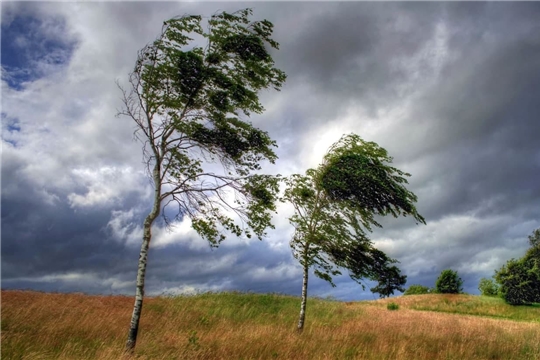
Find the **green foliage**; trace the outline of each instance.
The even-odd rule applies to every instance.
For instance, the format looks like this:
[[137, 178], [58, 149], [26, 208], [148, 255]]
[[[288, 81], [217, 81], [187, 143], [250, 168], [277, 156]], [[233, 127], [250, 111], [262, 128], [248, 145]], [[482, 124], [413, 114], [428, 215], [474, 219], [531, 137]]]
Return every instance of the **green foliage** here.
[[399, 309], [399, 305], [393, 302], [387, 304], [387, 309], [390, 310], [397, 310]]
[[[347, 269], [352, 279], [360, 283], [364, 278], [380, 282], [373, 290], [383, 296], [390, 296], [396, 290], [403, 291], [402, 286], [406, 280], [397, 267], [390, 265], [397, 262], [375, 248], [366, 234], [372, 230], [372, 226], [381, 226], [375, 219], [375, 215], [385, 215], [389, 213], [394, 215], [413, 216], [417, 221], [425, 223], [423, 217], [418, 214], [413, 204], [417, 200], [414, 195], [403, 187], [406, 174], [385, 164], [392, 160], [383, 149], [373, 142], [366, 142], [353, 133], [344, 136], [329, 149], [321, 165], [316, 169], [308, 169], [305, 175], [295, 174], [286, 179], [286, 188], [283, 199], [294, 206], [295, 212], [289, 219], [295, 230], [291, 243], [293, 254], [302, 266], [313, 267], [316, 276], [333, 284], [332, 277], [341, 274], [340, 269]], [[380, 185], [376, 189], [365, 185], [366, 183]]]
[[456, 294], [461, 293], [463, 289], [462, 288], [463, 283], [462, 279], [458, 276], [457, 272], [450, 269], [447, 269], [442, 271], [440, 275], [436, 281], [436, 289], [437, 293], [446, 294], [444, 293]]
[[508, 304], [517, 305], [540, 303], [540, 229], [536, 229], [529, 238], [529, 242], [531, 246], [522, 258], [509, 260], [500, 270], [496, 271], [495, 278], [500, 287], [500, 292], [502, 297]]
[[500, 270], [496, 272], [496, 279], [500, 286], [501, 295], [506, 302], [512, 305], [519, 305], [536, 303], [540, 303], [540, 273], [538, 261], [530, 258], [525, 257], [517, 260], [513, 259], [509, 260]]
[[479, 284], [478, 288], [483, 296], [497, 296], [499, 292], [499, 287], [495, 282], [493, 279], [482, 278], [479, 283]]
[[[374, 293], [378, 293], [381, 298], [388, 297], [396, 291], [403, 292], [407, 277], [401, 274], [401, 270], [396, 265], [391, 265], [398, 261], [390, 258], [383, 252], [373, 247], [365, 252], [362, 245], [351, 248], [354, 250], [346, 261], [346, 267], [349, 271], [351, 277], [359, 282], [364, 278], [369, 278], [378, 282], [376, 286], [369, 289]], [[350, 259], [354, 259], [352, 262]]]
[[426, 286], [415, 284], [411, 285], [405, 290], [405, 291], [403, 295], [416, 295], [427, 294], [431, 292], [430, 288]]
[[368, 223], [379, 226], [369, 215], [383, 215], [392, 214], [395, 218], [399, 215], [405, 216], [410, 215], [420, 222], [425, 223], [424, 218], [418, 214], [414, 205], [418, 198], [404, 186], [407, 182], [406, 177], [411, 175], [389, 165], [393, 160], [388, 154], [386, 150], [373, 142], [367, 142], [356, 135], [352, 134], [343, 137], [335, 144], [331, 148], [324, 158], [324, 164], [320, 167], [318, 183], [332, 201], [343, 202], [368, 218]]
[[[173, 206], [178, 218], [189, 217], [195, 230], [215, 247], [224, 239], [223, 229], [233, 234], [262, 237], [266, 228], [271, 227], [270, 221], [279, 189], [277, 177], [251, 174], [261, 169], [260, 163], [265, 160], [273, 163], [277, 158], [273, 149], [277, 145], [266, 132], [256, 128], [246, 119], [251, 113], [261, 114], [264, 109], [258, 98], [258, 91], [268, 88], [279, 90], [286, 78], [284, 72], [274, 67], [274, 62], [269, 52], [271, 48], [278, 49], [278, 43], [272, 40], [273, 24], [266, 20], [251, 22], [252, 9], [246, 9], [231, 13], [214, 14], [208, 21], [208, 26], [203, 29], [201, 16], [186, 16], [173, 18], [165, 22], [159, 38], [141, 50], [130, 78], [131, 91], [124, 91], [124, 109], [120, 114], [131, 116], [138, 128], [136, 134], [144, 145], [144, 156], [158, 192], [156, 201], [164, 207]], [[195, 37], [203, 38], [207, 44], [201, 45], [193, 41]], [[241, 218], [242, 228], [233, 218]], [[232, 194], [235, 202], [226, 200]], [[224, 169], [218, 174], [215, 169]]]
[[369, 289], [374, 293], [379, 293], [380, 298], [388, 297], [394, 294], [394, 291], [404, 292], [406, 290], [402, 287], [406, 284], [407, 275], [401, 275], [401, 270], [395, 266], [388, 267], [383, 267], [384, 271], [380, 272], [377, 279], [378, 283], [375, 287]]

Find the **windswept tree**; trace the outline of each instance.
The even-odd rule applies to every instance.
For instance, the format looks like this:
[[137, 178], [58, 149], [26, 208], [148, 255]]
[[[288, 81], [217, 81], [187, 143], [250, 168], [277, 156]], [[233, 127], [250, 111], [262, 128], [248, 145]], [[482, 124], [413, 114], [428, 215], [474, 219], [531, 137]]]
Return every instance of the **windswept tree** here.
[[138, 266], [135, 302], [126, 347], [126, 351], [134, 351], [143, 302], [145, 277], [152, 225], [161, 213], [169, 224], [171, 219], [165, 216], [165, 208], [172, 208], [167, 214], [174, 212], [176, 221], [187, 217], [198, 234], [216, 247], [225, 237], [225, 233], [262, 237], [269, 226], [279, 187], [277, 177], [256, 174], [262, 161], [274, 162], [276, 158], [273, 148], [277, 145], [266, 132], [254, 127], [247, 119], [251, 113], [261, 114], [264, 110], [258, 98], [258, 91], [269, 87], [279, 90], [286, 78], [285, 73], [275, 67], [269, 49], [279, 47], [272, 38], [273, 24], [266, 20], [251, 22], [252, 10], [246, 9], [233, 13], [220, 13], [209, 18], [207, 28], [203, 29], [201, 16], [183, 16], [165, 21], [159, 38], [139, 52], [134, 70], [130, 75], [130, 89], [122, 89], [124, 106], [120, 113], [132, 119], [136, 125], [136, 136], [143, 144], [143, 154], [154, 188], [152, 208], [142, 225], [144, 230]]
[[283, 199], [293, 205], [295, 212], [289, 220], [296, 229], [290, 244], [294, 255], [303, 268], [302, 300], [298, 326], [299, 332], [303, 329], [305, 318], [309, 269], [314, 267], [314, 274], [334, 286], [333, 276], [341, 274], [341, 269], [347, 269], [352, 279], [360, 283], [363, 279], [374, 280], [380, 283], [372, 290], [388, 297], [395, 290], [403, 291], [402, 287], [406, 280], [397, 267], [392, 265], [396, 261], [374, 247], [367, 234], [372, 231], [373, 226], [382, 227], [375, 219], [375, 215], [412, 216], [419, 222], [426, 224], [424, 218], [418, 214], [414, 204], [417, 200], [416, 196], [405, 188], [407, 173], [388, 165], [393, 161], [386, 151], [375, 143], [362, 140], [358, 135], [350, 134], [343, 137], [331, 147], [318, 168], [307, 170], [305, 175], [295, 174], [286, 179], [286, 188]]

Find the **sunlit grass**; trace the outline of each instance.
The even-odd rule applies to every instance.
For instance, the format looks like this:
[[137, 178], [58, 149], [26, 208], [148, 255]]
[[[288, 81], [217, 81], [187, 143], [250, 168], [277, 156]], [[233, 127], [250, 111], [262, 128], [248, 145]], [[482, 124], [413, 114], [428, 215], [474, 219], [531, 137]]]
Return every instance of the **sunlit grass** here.
[[[408, 296], [376, 301], [347, 303], [310, 298], [304, 333], [298, 335], [295, 329], [300, 302], [300, 298], [271, 294], [218, 293], [193, 296], [148, 298], [144, 303], [140, 332], [135, 355], [136, 359], [461, 359], [540, 359], [540, 326], [537, 307], [513, 308], [495, 299], [461, 295], [454, 297], [442, 295]], [[80, 294], [55, 294], [15, 291], [2, 291], [2, 359], [121, 359], [133, 303], [132, 297], [112, 296], [87, 296]], [[468, 313], [477, 312], [485, 316], [474, 316], [450, 314], [452, 307]], [[496, 313], [519, 321], [488, 318]], [[393, 311], [387, 310], [387, 302], [395, 302], [400, 308]], [[413, 308], [430, 308], [437, 311], [417, 311]]]
[[[514, 320], [519, 321], [527, 321], [540, 322], [540, 304], [536, 304], [532, 306], [510, 306], [504, 302], [503, 298], [495, 297], [479, 296], [456, 294], [428, 294], [424, 295], [409, 295], [399, 297], [397, 303], [410, 309], [419, 310], [435, 311], [459, 314], [464, 314]], [[387, 302], [396, 300], [385, 299], [378, 302], [386, 307]]]

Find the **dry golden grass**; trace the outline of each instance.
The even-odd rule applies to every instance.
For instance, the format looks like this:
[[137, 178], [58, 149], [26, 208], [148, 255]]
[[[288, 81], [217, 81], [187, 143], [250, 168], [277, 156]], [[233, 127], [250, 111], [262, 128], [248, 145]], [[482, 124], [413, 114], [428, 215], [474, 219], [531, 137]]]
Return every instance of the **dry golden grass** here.
[[[302, 334], [297, 334], [295, 330], [299, 299], [290, 296], [224, 293], [172, 298], [149, 298], [145, 300], [135, 358], [142, 359], [458, 359], [540, 359], [540, 323], [538, 319], [516, 321], [438, 312], [412, 310], [416, 306], [451, 306], [452, 301], [472, 301], [463, 295], [445, 301], [445, 296], [435, 295], [396, 298], [369, 302], [345, 303], [312, 299], [308, 303], [306, 328]], [[133, 302], [132, 297], [112, 296], [90, 296], [79, 294], [55, 294], [19, 291], [2, 291], [2, 359], [121, 359]], [[386, 304], [393, 301], [401, 305], [398, 311], [386, 310]], [[496, 306], [508, 306], [497, 302]], [[534, 313], [538, 309], [527, 308]]]

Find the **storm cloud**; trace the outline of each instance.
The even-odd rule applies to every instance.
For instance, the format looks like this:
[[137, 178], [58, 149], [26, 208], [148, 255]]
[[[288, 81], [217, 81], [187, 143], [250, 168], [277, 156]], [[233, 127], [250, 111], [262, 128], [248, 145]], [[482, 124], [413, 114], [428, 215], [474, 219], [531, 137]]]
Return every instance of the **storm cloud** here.
[[[408, 218], [380, 218], [383, 227], [372, 232], [372, 241], [398, 261], [410, 284], [433, 286], [440, 271], [449, 267], [459, 272], [467, 292], [476, 293], [480, 277], [488, 277], [510, 258], [522, 256], [528, 246], [527, 235], [540, 226], [540, 47], [539, 3], [370, 3], [354, 2], [326, 3], [113, 3], [6, 3], [2, 5], [2, 140], [1, 225], [2, 287], [60, 291], [133, 294], [142, 222], [151, 207], [151, 185], [145, 173], [140, 144], [133, 139], [134, 124], [127, 119], [114, 117], [122, 103], [115, 81], [125, 85], [139, 49], [156, 38], [165, 19], [184, 14], [210, 15], [252, 6], [255, 18], [273, 21], [280, 49], [272, 53], [277, 65], [289, 75], [282, 92], [261, 92], [265, 113], [251, 118], [255, 125], [267, 131], [279, 143], [277, 165], [264, 164], [268, 173], [287, 175], [317, 166], [328, 147], [346, 133], [352, 132], [387, 149], [397, 167], [412, 174], [409, 187], [418, 197], [417, 209], [427, 220], [425, 227]], [[300, 294], [301, 269], [292, 256], [288, 243], [293, 231], [287, 219], [292, 209], [282, 204], [274, 220], [275, 227], [262, 242], [231, 236], [216, 250], [197, 236], [185, 220], [168, 229], [159, 219], [149, 257], [147, 288], [151, 294], [231, 290]], [[347, 300], [374, 298], [345, 275], [337, 279], [337, 289], [312, 277], [310, 294]]]

